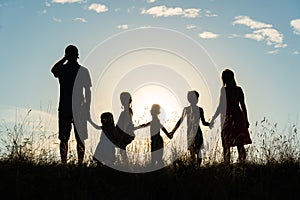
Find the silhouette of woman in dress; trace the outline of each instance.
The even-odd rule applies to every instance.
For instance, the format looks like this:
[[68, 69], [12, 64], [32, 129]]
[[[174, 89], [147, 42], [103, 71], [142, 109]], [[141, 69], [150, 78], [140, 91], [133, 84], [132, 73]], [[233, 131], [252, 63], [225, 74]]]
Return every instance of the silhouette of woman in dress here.
[[221, 135], [223, 151], [224, 160], [225, 164], [230, 164], [230, 147], [237, 147], [239, 158], [239, 160], [242, 164], [246, 158], [246, 153], [244, 145], [252, 143], [248, 129], [249, 128], [249, 124], [244, 94], [242, 88], [237, 85], [235, 80], [233, 71], [229, 69], [225, 69], [222, 73], [223, 88], [221, 88], [219, 105], [218, 106], [215, 113], [212, 118], [210, 127], [211, 129], [215, 120], [220, 113], [221, 117]]

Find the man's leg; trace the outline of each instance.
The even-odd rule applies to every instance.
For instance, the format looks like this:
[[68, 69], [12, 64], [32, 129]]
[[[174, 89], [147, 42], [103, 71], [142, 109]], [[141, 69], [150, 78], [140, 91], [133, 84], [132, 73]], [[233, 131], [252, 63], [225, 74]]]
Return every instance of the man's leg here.
[[78, 130], [81, 131], [88, 131], [81, 128], [83, 127], [78, 128], [80, 127], [75, 128], [77, 127], [74, 124], [75, 140], [76, 138], [77, 148], [78, 164], [81, 165], [83, 161], [85, 152], [85, 146], [83, 138], [80, 138], [80, 132], [79, 134]]
[[68, 142], [66, 141], [61, 140], [60, 143], [60, 151], [61, 161], [63, 165], [64, 163], [64, 166], [67, 162], [67, 158], [68, 146]]
[[62, 164], [66, 164], [67, 162], [68, 145], [68, 141], [70, 136], [71, 128], [71, 116], [63, 114], [64, 113], [59, 112], [59, 130], [60, 148], [60, 152], [61, 160]]

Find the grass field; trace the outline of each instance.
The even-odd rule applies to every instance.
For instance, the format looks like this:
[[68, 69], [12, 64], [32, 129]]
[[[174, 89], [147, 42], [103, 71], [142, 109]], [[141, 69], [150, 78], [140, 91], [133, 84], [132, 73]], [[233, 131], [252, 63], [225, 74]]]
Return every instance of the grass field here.
[[227, 167], [214, 156], [222, 152], [208, 152], [202, 166], [198, 167], [188, 160], [180, 158], [170, 165], [160, 170], [146, 173], [127, 173], [115, 170], [102, 165], [98, 165], [90, 158], [81, 166], [76, 165], [76, 156], [69, 157], [69, 165], [62, 166], [49, 147], [44, 145], [44, 137], [36, 137], [39, 145], [35, 145], [33, 135], [44, 135], [41, 130], [28, 134], [32, 137], [25, 137], [26, 127], [25, 129], [26, 120], [21, 123], [16, 123], [15, 127], [1, 129], [1, 147], [6, 149], [5, 153], [1, 150], [0, 165], [0, 191], [2, 196], [14, 199], [273, 199], [299, 199], [300, 175], [299, 139], [296, 125], [288, 125], [283, 131], [279, 131], [276, 124], [270, 123], [265, 119], [256, 123], [252, 133], [253, 143], [247, 149], [248, 156], [246, 164], [233, 163]]
[[0, 170], [1, 184], [0, 188], [1, 194], [14, 199], [166, 199], [272, 199], [299, 199], [300, 177], [300, 170], [299, 163], [292, 162], [276, 163], [271, 163], [263, 165], [254, 164], [223, 166], [219, 164], [207, 167], [203, 167], [198, 169], [191, 166], [170, 166], [157, 171], [141, 174], [136, 174], [120, 172], [104, 166], [82, 166], [70, 165], [66, 167], [53, 164], [51, 165], [37, 165], [33, 163], [25, 163], [2, 161], [0, 164]]

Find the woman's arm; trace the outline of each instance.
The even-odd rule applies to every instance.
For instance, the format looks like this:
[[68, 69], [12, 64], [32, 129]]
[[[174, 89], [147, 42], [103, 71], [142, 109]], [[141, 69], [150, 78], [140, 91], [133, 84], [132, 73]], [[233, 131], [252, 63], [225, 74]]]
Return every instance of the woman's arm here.
[[249, 124], [248, 117], [247, 109], [246, 107], [244, 94], [242, 88], [240, 88], [240, 96], [239, 94], [240, 98], [240, 105], [245, 118], [247, 125], [246, 123], [247, 128], [249, 128]]
[[219, 102], [218, 106], [213, 116], [212, 117], [210, 124], [210, 127], [212, 127], [216, 118], [217, 118], [226, 105], [226, 96], [225, 89], [223, 86], [220, 91], [220, 95]]

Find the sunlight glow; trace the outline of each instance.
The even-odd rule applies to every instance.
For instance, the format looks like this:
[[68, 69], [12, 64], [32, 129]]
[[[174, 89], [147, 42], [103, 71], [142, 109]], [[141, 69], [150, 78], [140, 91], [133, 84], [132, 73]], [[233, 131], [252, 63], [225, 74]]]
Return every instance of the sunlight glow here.
[[133, 109], [135, 112], [134, 116], [134, 120], [138, 120], [136, 121], [142, 120], [142, 122], [150, 121], [151, 119], [150, 109], [153, 104], [159, 104], [161, 107], [161, 114], [158, 116], [163, 124], [166, 120], [170, 120], [170, 118], [179, 113], [181, 108], [178, 99], [172, 91], [164, 86], [163, 85], [153, 84], [147, 84], [137, 89], [133, 94], [134, 103], [133, 105]]

